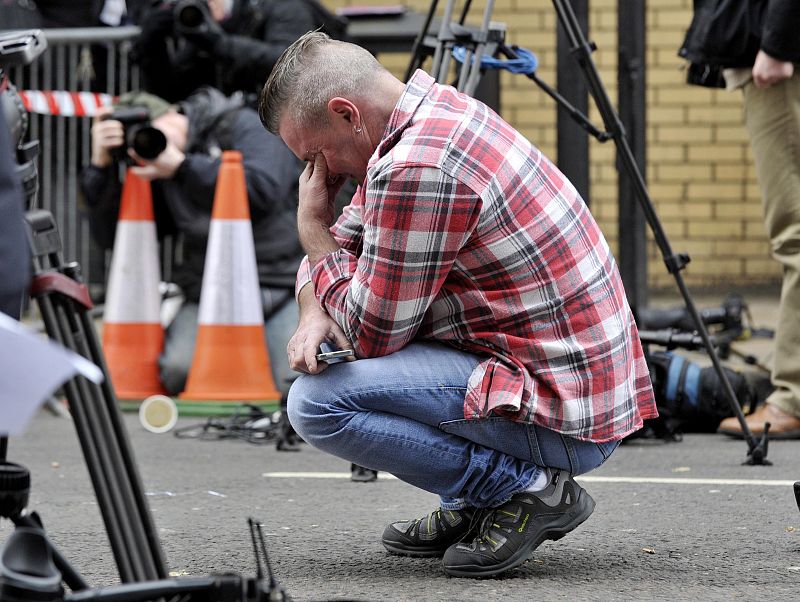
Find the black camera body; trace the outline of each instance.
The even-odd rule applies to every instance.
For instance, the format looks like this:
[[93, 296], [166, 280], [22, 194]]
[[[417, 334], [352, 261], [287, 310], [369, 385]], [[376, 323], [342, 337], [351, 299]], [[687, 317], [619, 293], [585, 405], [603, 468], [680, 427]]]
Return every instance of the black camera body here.
[[166, 137], [162, 131], [151, 125], [150, 114], [147, 108], [134, 106], [118, 108], [104, 119], [109, 120], [117, 120], [123, 124], [125, 144], [118, 150], [124, 157], [128, 148], [133, 149], [135, 153], [144, 159], [149, 160], [155, 159], [166, 149], [167, 143]]

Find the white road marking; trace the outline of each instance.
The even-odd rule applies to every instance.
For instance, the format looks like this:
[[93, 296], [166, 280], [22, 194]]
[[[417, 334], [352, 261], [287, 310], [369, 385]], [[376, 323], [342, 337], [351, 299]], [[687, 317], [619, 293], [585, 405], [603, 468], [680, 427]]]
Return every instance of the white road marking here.
[[[711, 485], [787, 487], [793, 486], [793, 480], [745, 479], [697, 478], [641, 477], [613, 477], [585, 475], [577, 477], [577, 481], [589, 483], [623, 483], [656, 484], [699, 485]], [[350, 473], [339, 472], [335, 473], [329, 472], [268, 472], [261, 475], [267, 478], [300, 478], [323, 479], [350, 479]], [[381, 471], [378, 476], [379, 480], [398, 480], [395, 476]]]

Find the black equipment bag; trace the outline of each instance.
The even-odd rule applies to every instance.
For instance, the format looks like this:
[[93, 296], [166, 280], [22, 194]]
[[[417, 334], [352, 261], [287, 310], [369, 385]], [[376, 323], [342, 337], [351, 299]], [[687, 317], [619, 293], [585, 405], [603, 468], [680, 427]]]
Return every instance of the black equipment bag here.
[[[734, 415], [721, 382], [713, 366], [703, 367], [679, 354], [667, 351], [649, 352], [647, 359], [659, 414], [658, 418], [645, 421], [643, 428], [627, 438], [643, 438], [679, 440], [682, 433], [714, 433], [721, 421]], [[744, 374], [724, 367], [726, 375], [745, 413], [751, 412], [771, 391], [768, 377], [763, 376], [764, 383], [748, 380]]]
[[690, 63], [687, 78], [689, 84], [711, 87], [725, 87], [721, 72], [723, 68], [752, 66], [759, 49], [764, 10], [768, 0], [694, 0], [694, 16], [678, 54]]

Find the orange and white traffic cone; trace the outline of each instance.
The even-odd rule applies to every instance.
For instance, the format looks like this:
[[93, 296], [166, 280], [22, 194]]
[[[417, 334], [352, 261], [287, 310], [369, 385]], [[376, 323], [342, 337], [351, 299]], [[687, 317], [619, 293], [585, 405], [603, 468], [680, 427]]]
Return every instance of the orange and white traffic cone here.
[[275, 387], [263, 331], [263, 312], [242, 157], [239, 151], [224, 151], [217, 180], [202, 285], [195, 351], [185, 390], [178, 396], [182, 399], [228, 401], [245, 400], [279, 400], [281, 394]]
[[160, 274], [157, 240], [150, 183], [138, 177], [129, 170], [124, 183], [106, 296], [102, 340], [103, 349], [112, 383], [119, 399], [140, 399], [165, 392], [159, 380], [158, 359], [164, 344], [164, 332], [160, 319], [161, 296], [159, 292]]

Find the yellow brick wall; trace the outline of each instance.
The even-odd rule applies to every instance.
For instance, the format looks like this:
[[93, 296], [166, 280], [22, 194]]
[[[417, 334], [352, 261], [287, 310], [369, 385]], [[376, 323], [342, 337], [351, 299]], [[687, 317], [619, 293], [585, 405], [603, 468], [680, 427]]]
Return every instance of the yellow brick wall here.
[[[743, 120], [740, 94], [686, 85], [683, 61], [676, 54], [691, 19], [692, 0], [652, 0], [647, 3], [646, 27], [647, 69], [647, 185], [673, 251], [690, 253], [692, 261], [683, 273], [689, 286], [733, 288], [779, 281], [780, 267], [769, 258], [769, 246], [762, 223], [760, 197]], [[550, 0], [496, 0], [492, 19], [508, 24], [507, 42], [532, 50], [539, 58], [538, 76], [555, 87], [557, 15]], [[556, 155], [556, 108], [554, 102], [526, 77], [503, 72], [501, 76], [501, 115], [553, 159]], [[593, 139], [590, 144], [591, 208], [614, 250], [617, 243], [617, 177], [613, 142], [600, 143]], [[593, 57], [613, 104], [617, 102], [617, 0], [590, 0], [590, 38], [599, 46]], [[674, 280], [666, 271], [659, 251], [649, 235], [648, 264], [649, 285], [654, 289], [674, 289]], [[353, 5], [403, 5], [423, 13], [428, 11], [430, 2], [423, 0], [323, 0], [329, 8]], [[401, 78], [408, 64], [408, 55], [380, 55], [380, 61]], [[474, 0], [468, 22], [479, 24], [486, 1]], [[594, 123], [601, 126], [601, 118], [590, 99], [590, 117]], [[439, 1], [439, 15], [447, 2]], [[582, 76], [576, 63], [575, 77]]]

